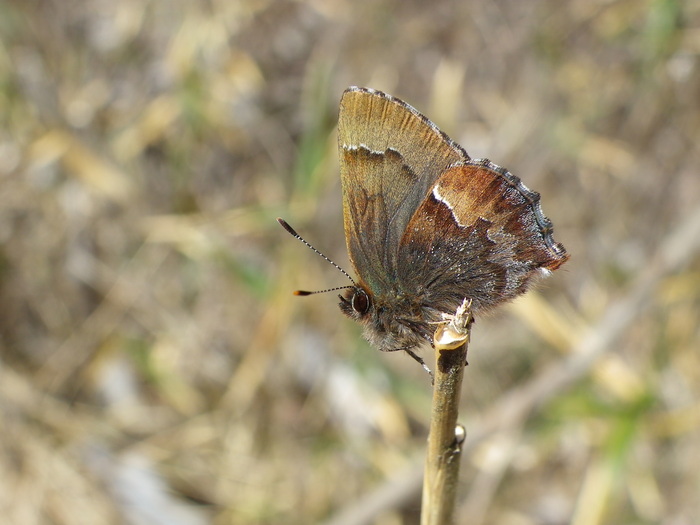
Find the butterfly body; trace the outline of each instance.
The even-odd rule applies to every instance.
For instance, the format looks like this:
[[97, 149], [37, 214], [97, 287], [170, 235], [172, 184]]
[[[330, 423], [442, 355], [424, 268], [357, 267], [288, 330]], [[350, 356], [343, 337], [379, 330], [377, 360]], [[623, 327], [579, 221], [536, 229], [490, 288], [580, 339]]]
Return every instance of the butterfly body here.
[[353, 87], [345, 91], [341, 100], [338, 132], [345, 231], [349, 257], [359, 279], [340, 300], [341, 311], [364, 325], [365, 335], [372, 345], [383, 351], [410, 350], [426, 341], [431, 342], [436, 323], [455, 311], [465, 298], [471, 299], [474, 313], [489, 309], [524, 292], [536, 274], [555, 270], [569, 258], [565, 248], [553, 240], [551, 223], [541, 211], [538, 194], [527, 189], [517, 177], [487, 160], [472, 160], [465, 151], [418, 111], [400, 100], [375, 90]]

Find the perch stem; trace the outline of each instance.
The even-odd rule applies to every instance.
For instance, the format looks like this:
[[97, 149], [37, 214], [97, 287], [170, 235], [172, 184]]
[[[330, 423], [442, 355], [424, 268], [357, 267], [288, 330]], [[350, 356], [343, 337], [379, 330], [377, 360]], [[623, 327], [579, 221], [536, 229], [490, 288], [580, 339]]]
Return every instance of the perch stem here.
[[464, 428], [457, 424], [461, 387], [466, 361], [470, 327], [472, 322], [470, 303], [466, 300], [446, 325], [440, 325], [435, 334], [434, 342], [436, 357], [432, 409], [424, 476], [422, 500], [421, 525], [447, 525], [451, 523], [455, 502], [461, 456], [461, 445], [465, 436]]

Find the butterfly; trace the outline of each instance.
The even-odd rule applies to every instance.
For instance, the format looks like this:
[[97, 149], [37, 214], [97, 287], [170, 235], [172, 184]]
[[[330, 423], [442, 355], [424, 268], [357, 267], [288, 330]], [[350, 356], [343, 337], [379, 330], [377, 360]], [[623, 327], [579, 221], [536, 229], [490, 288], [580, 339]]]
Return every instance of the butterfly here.
[[[491, 309], [524, 293], [537, 275], [550, 274], [570, 258], [563, 245], [554, 241], [552, 223], [541, 211], [539, 194], [530, 190], [513, 174], [485, 159], [471, 159], [465, 150], [413, 107], [397, 98], [371, 88], [351, 87], [342, 94], [338, 125], [338, 141], [345, 236], [350, 260], [357, 277], [340, 298], [340, 310], [363, 325], [365, 338], [380, 351], [404, 350], [416, 358], [413, 349], [427, 342], [431, 343], [436, 324], [455, 312], [465, 299], [470, 300], [473, 314]], [[299, 235], [281, 221], [294, 235]]]
[[352, 86], [344, 92], [340, 104], [338, 135], [345, 235], [350, 260], [359, 279], [341, 298], [340, 308], [343, 312], [363, 325], [366, 339], [381, 351], [411, 349], [426, 341], [431, 342], [436, 323], [442, 320], [442, 314], [452, 314], [465, 298], [471, 299], [473, 313], [490, 309], [523, 293], [538, 272], [546, 274], [560, 267], [569, 257], [563, 246], [552, 239], [552, 223], [542, 213], [539, 193], [530, 191], [516, 176], [487, 160], [474, 160], [431, 121], [405, 102], [379, 91]]

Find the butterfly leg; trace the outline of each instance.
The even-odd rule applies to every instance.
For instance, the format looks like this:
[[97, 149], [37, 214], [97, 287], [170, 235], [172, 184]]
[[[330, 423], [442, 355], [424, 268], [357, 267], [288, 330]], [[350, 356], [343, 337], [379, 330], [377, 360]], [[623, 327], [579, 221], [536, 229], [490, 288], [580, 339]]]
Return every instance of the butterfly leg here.
[[427, 372], [430, 376], [432, 382], [433, 376], [433, 374], [431, 370], [427, 365], [423, 359], [410, 349], [402, 349], [422, 366]]

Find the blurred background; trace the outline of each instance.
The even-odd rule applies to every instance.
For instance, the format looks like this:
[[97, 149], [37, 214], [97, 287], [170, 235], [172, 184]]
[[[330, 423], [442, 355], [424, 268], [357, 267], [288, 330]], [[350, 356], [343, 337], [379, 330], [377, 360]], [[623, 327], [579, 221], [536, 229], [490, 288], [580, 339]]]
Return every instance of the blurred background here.
[[274, 219], [281, 215], [314, 245], [350, 271], [344, 240], [335, 132], [339, 96], [348, 85], [370, 86], [403, 98], [428, 116], [476, 158], [489, 157], [536, 190], [572, 260], [531, 293], [474, 324], [460, 417], [467, 429], [456, 522], [475, 524], [697, 524], [700, 519], [700, 147], [700, 2], [676, 0], [475, 0], [470, 2], [368, 1], [4, 0], [0, 7], [0, 515], [7, 524], [416, 524], [431, 392], [427, 374], [404, 353], [381, 354], [364, 343], [359, 328], [337, 310], [335, 293], [298, 299], [291, 291], [347, 285], [344, 276], [284, 232]]

